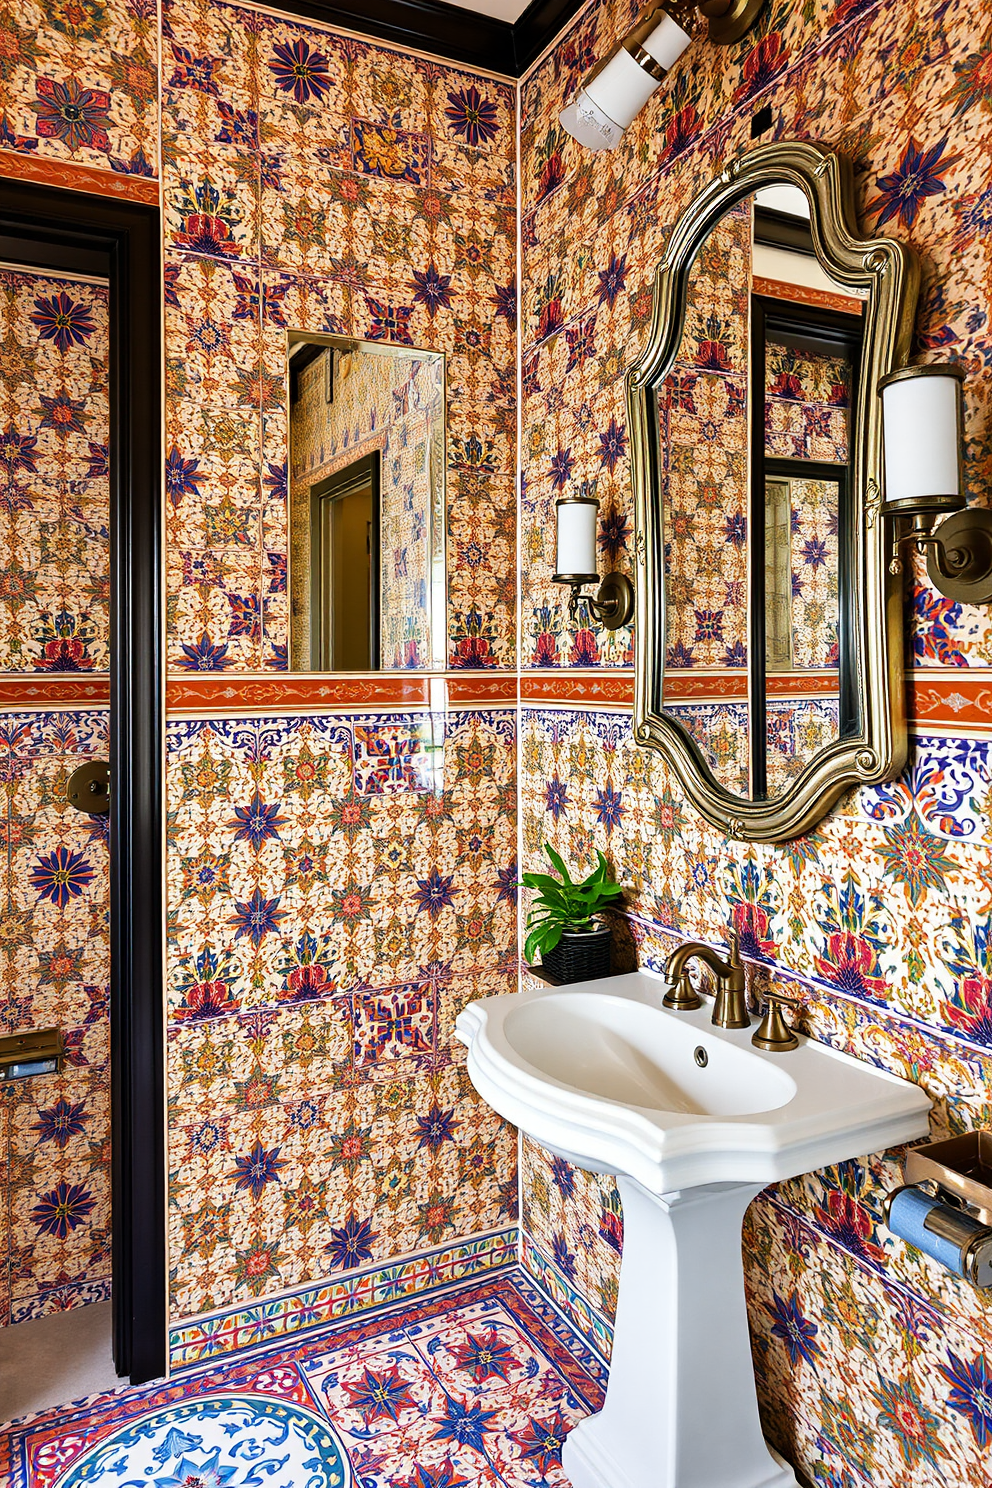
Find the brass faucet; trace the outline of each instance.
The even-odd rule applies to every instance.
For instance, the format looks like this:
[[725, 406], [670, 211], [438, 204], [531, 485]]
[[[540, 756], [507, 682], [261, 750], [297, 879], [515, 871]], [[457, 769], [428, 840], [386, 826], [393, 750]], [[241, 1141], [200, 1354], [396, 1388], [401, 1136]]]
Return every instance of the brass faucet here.
[[728, 932], [729, 958], [725, 961], [709, 946], [702, 942], [687, 942], [676, 948], [665, 964], [665, 979], [673, 985], [663, 999], [663, 1005], [679, 1011], [699, 1008], [703, 1003], [689, 980], [687, 964], [697, 958], [710, 968], [716, 980], [717, 990], [712, 1016], [713, 1024], [726, 1028], [746, 1028], [750, 1026], [745, 994], [745, 970], [740, 958], [739, 938], [735, 929]]

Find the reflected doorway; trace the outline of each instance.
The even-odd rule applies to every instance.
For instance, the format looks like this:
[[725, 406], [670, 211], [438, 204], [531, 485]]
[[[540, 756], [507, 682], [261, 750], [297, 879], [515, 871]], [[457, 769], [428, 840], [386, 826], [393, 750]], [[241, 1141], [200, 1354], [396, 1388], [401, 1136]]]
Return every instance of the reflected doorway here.
[[310, 488], [310, 559], [309, 614], [305, 612], [306, 596], [294, 589], [293, 606], [299, 644], [311, 671], [373, 670], [378, 666], [381, 628], [380, 597], [380, 458], [378, 450]]

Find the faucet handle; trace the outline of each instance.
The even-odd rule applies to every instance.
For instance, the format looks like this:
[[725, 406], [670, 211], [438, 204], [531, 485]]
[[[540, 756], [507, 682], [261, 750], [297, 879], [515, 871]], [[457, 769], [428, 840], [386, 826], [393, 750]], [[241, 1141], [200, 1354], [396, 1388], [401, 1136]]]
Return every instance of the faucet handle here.
[[697, 1009], [703, 1006], [702, 1000], [690, 981], [687, 970], [683, 970], [669, 988], [663, 999], [662, 1006], [679, 1011], [685, 1011]]
[[786, 1052], [798, 1047], [799, 1040], [792, 1028], [786, 1022], [781, 1009], [782, 1003], [796, 1009], [802, 1005], [795, 999], [767, 988], [764, 993], [765, 1009], [764, 1018], [752, 1038], [752, 1042], [756, 1047], [772, 1052]]
[[728, 930], [726, 940], [728, 948], [728, 960], [731, 967], [735, 969], [741, 965], [740, 950], [740, 934], [735, 925], [731, 924]]

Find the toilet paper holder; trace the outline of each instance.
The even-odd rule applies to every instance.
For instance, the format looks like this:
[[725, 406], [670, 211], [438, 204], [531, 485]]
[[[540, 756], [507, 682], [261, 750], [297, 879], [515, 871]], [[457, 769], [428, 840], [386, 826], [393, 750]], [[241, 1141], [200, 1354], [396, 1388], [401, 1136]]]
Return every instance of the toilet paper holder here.
[[905, 1183], [913, 1185], [929, 1182], [935, 1184], [942, 1196], [967, 1207], [983, 1224], [992, 1225], [992, 1131], [978, 1130], [912, 1148], [907, 1152], [904, 1169]]
[[992, 1132], [977, 1131], [908, 1150], [904, 1167], [905, 1184], [884, 1197], [883, 1210], [887, 1226], [897, 1235], [979, 1289], [992, 1288]]

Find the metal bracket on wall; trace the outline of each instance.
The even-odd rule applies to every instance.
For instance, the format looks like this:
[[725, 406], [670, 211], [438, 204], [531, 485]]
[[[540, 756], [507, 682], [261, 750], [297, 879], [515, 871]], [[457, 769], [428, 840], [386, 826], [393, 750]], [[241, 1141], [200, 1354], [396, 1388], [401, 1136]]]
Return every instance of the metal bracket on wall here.
[[61, 1067], [63, 1055], [63, 1042], [61, 1030], [55, 1028], [0, 1036], [0, 1081], [7, 1081], [31, 1076], [58, 1072]]
[[104, 815], [110, 811], [110, 770], [108, 762], [94, 759], [80, 766], [69, 776], [66, 789], [66, 798], [71, 806], [85, 813]]

